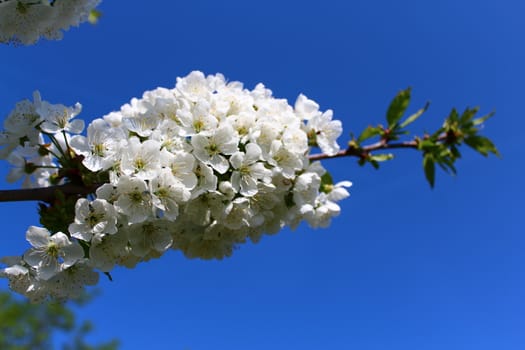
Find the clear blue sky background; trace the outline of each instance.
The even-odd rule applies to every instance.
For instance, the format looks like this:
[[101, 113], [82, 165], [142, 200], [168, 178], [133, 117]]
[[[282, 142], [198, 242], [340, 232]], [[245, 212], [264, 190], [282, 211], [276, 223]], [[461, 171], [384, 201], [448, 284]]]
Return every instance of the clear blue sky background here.
[[[431, 110], [413, 128], [418, 132], [437, 128], [452, 107], [481, 106], [481, 113], [498, 112], [487, 124], [483, 134], [494, 140], [504, 159], [486, 158], [465, 149], [455, 178], [439, 173], [434, 191], [425, 183], [419, 154], [411, 151], [398, 152], [397, 159], [378, 170], [358, 167], [352, 158], [324, 162], [337, 180], [352, 180], [351, 197], [342, 203], [342, 214], [327, 230], [313, 230], [304, 225], [292, 233], [288, 229], [255, 245], [246, 243], [229, 259], [222, 261], [188, 260], [176, 252], [132, 270], [116, 269], [113, 283], [101, 277], [100, 296], [78, 312], [79, 317], [93, 320], [97, 327], [91, 338], [95, 341], [116, 337], [122, 340], [122, 349], [358, 349], [363, 350], [406, 349], [525, 349], [525, 267], [523, 153], [525, 61], [525, 3], [521, 1], [453, 0], [432, 1], [405, 0], [315, 1], [105, 1], [100, 7], [104, 15], [99, 24], [71, 30], [61, 42], [43, 42], [31, 47], [0, 47], [0, 113], [5, 116], [16, 103], [38, 89], [48, 101], [70, 105], [78, 101], [83, 104], [82, 117], [89, 120], [116, 109], [142, 92], [160, 86], [173, 87], [176, 78], [197, 69], [209, 74], [221, 72], [229, 79], [242, 81], [251, 89], [260, 81], [291, 103], [300, 92], [319, 102], [322, 109], [332, 108], [344, 125], [343, 145], [351, 131], [358, 133], [368, 125], [382, 122], [387, 105], [398, 90], [413, 86], [412, 112], [431, 99]], [[21, 254], [28, 246], [23, 237], [28, 226], [37, 224], [36, 203], [2, 203], [3, 228], [0, 255]]]

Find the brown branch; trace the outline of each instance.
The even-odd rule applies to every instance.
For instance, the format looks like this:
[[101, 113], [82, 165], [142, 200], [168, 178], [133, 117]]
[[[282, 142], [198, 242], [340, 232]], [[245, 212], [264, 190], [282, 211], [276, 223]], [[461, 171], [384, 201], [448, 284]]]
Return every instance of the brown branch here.
[[[367, 158], [371, 152], [380, 150], [397, 149], [404, 148], [417, 149], [418, 145], [417, 139], [413, 139], [415, 140], [393, 143], [389, 143], [385, 140], [381, 140], [375, 143], [368, 145], [360, 147], [350, 146], [347, 149], [339, 151], [339, 152], [333, 155], [321, 154], [313, 154], [308, 157], [310, 161], [315, 161], [324, 159], [328, 159], [351, 156], [349, 157]], [[437, 138], [436, 142], [441, 142], [445, 141], [449, 138], [446, 134], [442, 134]]]
[[[84, 196], [95, 192], [97, 188], [102, 184], [93, 184], [89, 186], [85, 186], [68, 183], [67, 184], [47, 187], [43, 188], [26, 189], [6, 190], [0, 190], [0, 202], [31, 201], [38, 201], [51, 203], [55, 200], [57, 191], [61, 192], [66, 196]], [[417, 149], [418, 143], [417, 139], [416, 140], [393, 143], [388, 143], [384, 139], [372, 144], [360, 147], [351, 146], [344, 150], [340, 151], [334, 155], [320, 154], [315, 154], [308, 156], [311, 161], [351, 156], [361, 158], [365, 158], [369, 156], [371, 152], [382, 150], [405, 148]], [[441, 142], [447, 140], [447, 135], [443, 134], [438, 137], [436, 141]]]
[[351, 156], [358, 157], [365, 157], [369, 154], [374, 151], [381, 150], [403, 148], [408, 148], [417, 149], [417, 141], [408, 141], [396, 143], [386, 143], [382, 141], [379, 141], [373, 144], [358, 148], [351, 146], [344, 150], [340, 151], [334, 155], [320, 154], [315, 154], [308, 156], [309, 160], [314, 161], [318, 160], [335, 158]]
[[57, 191], [61, 192], [65, 195], [86, 195], [94, 192], [101, 184], [96, 184], [89, 186], [84, 186], [68, 183], [61, 185], [53, 186], [41, 188], [8, 190], [0, 190], [0, 202], [29, 201], [39, 201], [51, 203], [55, 200]]

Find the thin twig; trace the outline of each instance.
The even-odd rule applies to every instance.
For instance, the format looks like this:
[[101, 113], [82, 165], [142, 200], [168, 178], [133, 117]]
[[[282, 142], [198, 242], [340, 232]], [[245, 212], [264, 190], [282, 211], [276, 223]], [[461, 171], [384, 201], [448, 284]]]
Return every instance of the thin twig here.
[[[351, 157], [365, 158], [372, 152], [380, 150], [397, 149], [404, 148], [417, 149], [418, 145], [418, 142], [416, 138], [412, 139], [414, 140], [408, 141], [392, 143], [389, 143], [384, 140], [377, 141], [377, 142], [366, 146], [358, 147], [351, 146], [344, 150], [342, 150], [337, 153], [333, 155], [321, 154], [314, 154], [308, 156], [309, 160], [314, 161], [325, 159], [330, 159], [335, 158], [346, 157], [350, 156]], [[446, 134], [441, 134], [436, 140], [436, 142], [442, 142], [448, 139]]]
[[396, 143], [387, 143], [380, 141], [375, 143], [370, 145], [364, 146], [360, 148], [350, 147], [337, 153], [333, 155], [321, 154], [315, 154], [308, 156], [309, 160], [314, 161], [318, 160], [335, 158], [351, 156], [358, 157], [363, 157], [370, 153], [374, 151], [380, 150], [393, 149], [404, 148], [408, 148], [417, 149], [417, 141], [408, 141]]

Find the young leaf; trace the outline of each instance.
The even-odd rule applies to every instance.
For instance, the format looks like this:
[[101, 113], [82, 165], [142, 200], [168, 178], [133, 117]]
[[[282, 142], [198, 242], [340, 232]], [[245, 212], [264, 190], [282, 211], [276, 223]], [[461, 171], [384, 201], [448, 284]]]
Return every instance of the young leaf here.
[[499, 152], [495, 146], [488, 138], [482, 136], [476, 135], [465, 138], [464, 142], [469, 146], [478, 152], [485, 156], [488, 156], [490, 152], [496, 155], [496, 156], [500, 156]]
[[427, 110], [430, 104], [431, 103], [427, 102], [424, 107], [419, 110], [415, 113], [408, 117], [400, 126], [402, 128], [404, 128], [415, 121], [416, 120]]
[[482, 117], [474, 119], [473, 121], [473, 125], [475, 126], [479, 125], [483, 123], [488, 119], [492, 117], [495, 113], [496, 112], [492, 112]]
[[371, 138], [375, 136], [380, 135], [381, 131], [381, 128], [377, 127], [368, 126], [360, 135], [357, 140], [358, 142], [359, 143], [360, 143], [365, 140]]
[[479, 107], [475, 107], [471, 109], [469, 108], [468, 108], [465, 110], [459, 119], [459, 123], [462, 125], [464, 125], [472, 120], [472, 119], [479, 109]]
[[433, 157], [434, 156], [430, 153], [426, 153], [423, 158], [423, 165], [425, 176], [431, 188], [435, 187], [434, 186], [435, 178], [435, 165]]
[[392, 154], [381, 154], [377, 155], [374, 155], [370, 156], [370, 160], [378, 162], [381, 162], [393, 159], [394, 157], [394, 155]]
[[394, 128], [401, 118], [405, 112], [408, 106], [410, 101], [411, 89], [407, 87], [407, 89], [400, 91], [392, 101], [387, 111], [387, 115], [386, 117], [388, 125], [390, 129]]

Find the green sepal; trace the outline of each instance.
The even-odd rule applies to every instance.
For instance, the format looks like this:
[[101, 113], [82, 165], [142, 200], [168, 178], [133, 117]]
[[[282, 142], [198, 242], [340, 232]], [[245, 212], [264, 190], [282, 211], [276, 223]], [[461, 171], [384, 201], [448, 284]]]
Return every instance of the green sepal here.
[[108, 272], [104, 272], [104, 275], [106, 275], [110, 282], [111, 281], [112, 283], [113, 279], [110, 273]]
[[284, 201], [287, 208], [292, 208], [295, 204], [295, 202], [293, 198], [293, 191], [288, 191], [284, 197]]
[[320, 192], [329, 193], [332, 191], [333, 187], [333, 179], [331, 175], [327, 170], [321, 177]]
[[437, 146], [436, 142], [431, 138], [427, 139], [424, 139], [419, 141], [417, 145], [418, 149], [423, 151], [428, 152], [431, 150], [436, 148]]

